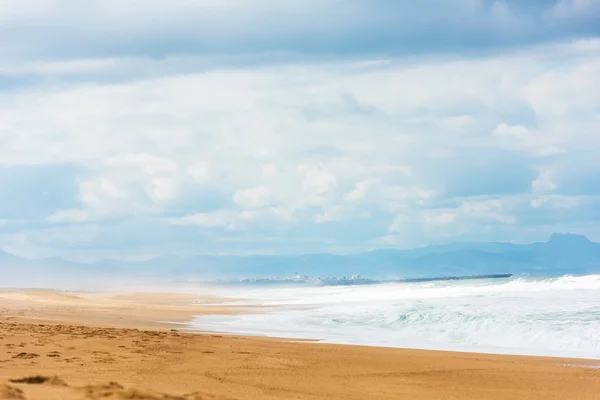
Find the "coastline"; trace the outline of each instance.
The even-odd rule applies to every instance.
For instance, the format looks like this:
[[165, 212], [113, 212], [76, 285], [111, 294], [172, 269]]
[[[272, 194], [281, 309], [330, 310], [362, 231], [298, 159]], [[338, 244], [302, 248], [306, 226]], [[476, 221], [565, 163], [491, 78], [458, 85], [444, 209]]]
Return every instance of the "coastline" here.
[[[181, 294], [135, 293], [85, 293], [0, 290], [0, 398], [45, 399], [99, 398], [101, 393], [123, 399], [135, 392], [138, 399], [152, 399], [165, 392], [180, 399], [317, 399], [322, 398], [365, 399], [407, 398], [424, 399], [514, 399], [595, 398], [600, 390], [600, 371], [591, 360], [499, 355], [313, 343], [302, 341], [208, 333], [197, 335], [180, 332], [180, 326], [197, 315], [239, 313], [239, 309], [216, 297]], [[9, 381], [34, 375], [57, 376], [57, 380], [35, 385]]]

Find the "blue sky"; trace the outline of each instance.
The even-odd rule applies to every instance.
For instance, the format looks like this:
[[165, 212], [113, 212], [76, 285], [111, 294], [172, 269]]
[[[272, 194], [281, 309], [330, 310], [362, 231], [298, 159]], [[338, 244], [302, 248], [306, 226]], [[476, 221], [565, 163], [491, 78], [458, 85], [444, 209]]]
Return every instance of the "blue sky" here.
[[406, 248], [450, 241], [493, 240], [524, 242], [544, 240], [553, 232], [569, 231], [600, 239], [600, 0], [543, 0], [527, 1], [455, 0], [391, 1], [331, 0], [277, 1], [258, 0], [88, 1], [81, 5], [61, 0], [4, 1], [0, 14], [0, 249], [25, 257], [61, 256], [78, 260], [110, 258], [136, 259], [168, 254], [354, 252], [384, 247]]

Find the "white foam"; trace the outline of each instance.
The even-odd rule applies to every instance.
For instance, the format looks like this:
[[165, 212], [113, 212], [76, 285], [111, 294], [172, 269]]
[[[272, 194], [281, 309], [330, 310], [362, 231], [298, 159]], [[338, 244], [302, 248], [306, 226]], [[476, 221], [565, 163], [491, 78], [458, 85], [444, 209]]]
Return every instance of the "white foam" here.
[[543, 279], [516, 279], [497, 281], [432, 282], [413, 284], [383, 284], [371, 286], [246, 288], [223, 294], [249, 299], [245, 304], [277, 306], [263, 313], [232, 316], [203, 316], [195, 320], [194, 327], [243, 334], [260, 334], [272, 336], [322, 340], [326, 342], [431, 349], [592, 358], [600, 358], [600, 274], [580, 277], [566, 277]]

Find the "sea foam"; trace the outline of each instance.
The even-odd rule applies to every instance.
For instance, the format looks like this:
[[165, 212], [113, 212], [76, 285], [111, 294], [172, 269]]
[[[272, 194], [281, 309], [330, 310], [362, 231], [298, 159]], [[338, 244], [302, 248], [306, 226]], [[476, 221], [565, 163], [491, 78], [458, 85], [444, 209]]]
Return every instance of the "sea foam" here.
[[327, 343], [334, 343], [513, 354], [558, 356], [600, 359], [600, 274], [579, 277], [569, 276], [554, 278], [516, 278], [501, 280], [434, 282], [406, 284], [394, 283], [359, 286], [248, 287], [224, 290], [221, 295], [247, 299], [243, 304], [269, 306], [264, 312], [231, 316], [200, 316], [193, 322], [195, 328], [242, 334], [320, 340]]

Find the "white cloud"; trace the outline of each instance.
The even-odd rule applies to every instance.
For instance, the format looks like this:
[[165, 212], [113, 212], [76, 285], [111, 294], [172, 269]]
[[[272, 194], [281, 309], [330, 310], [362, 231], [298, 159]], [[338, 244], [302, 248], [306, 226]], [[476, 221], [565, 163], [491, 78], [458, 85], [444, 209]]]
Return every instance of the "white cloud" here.
[[323, 212], [323, 213], [314, 215], [314, 221], [317, 223], [322, 223], [329, 222], [334, 220], [334, 217], [327, 212]]
[[323, 194], [333, 189], [336, 183], [336, 177], [331, 173], [324, 170], [319, 166], [312, 166], [302, 165], [298, 167], [298, 172], [304, 176], [302, 187], [304, 192], [311, 193], [318, 195]]
[[476, 125], [476, 121], [474, 117], [469, 115], [461, 115], [457, 116], [453, 116], [448, 118], [444, 118], [439, 121], [440, 128], [449, 131], [453, 132], [459, 135], [466, 133]]
[[190, 165], [187, 170], [189, 175], [193, 177], [196, 181], [201, 182], [206, 181], [209, 177], [210, 166], [206, 163], [195, 163]]
[[141, 213], [147, 213], [151, 211], [152, 206], [147, 196], [149, 194], [159, 201], [165, 196], [169, 196], [169, 187], [159, 180], [153, 183], [144, 190], [140, 181], [137, 180], [136, 175], [132, 176], [120, 176], [114, 173], [106, 173], [108, 174], [88, 177], [78, 179], [79, 197], [83, 207], [95, 219], [100, 219], [116, 217], [131, 216]]
[[360, 181], [354, 183], [354, 189], [350, 192], [345, 195], [346, 199], [352, 202], [359, 202], [362, 200], [364, 200], [367, 194], [368, 186], [370, 182], [368, 181]]
[[140, 169], [145, 173], [152, 175], [159, 173], [175, 173], [178, 168], [176, 161], [167, 158], [154, 156], [149, 154], [124, 153], [107, 159], [106, 164], [110, 166], [123, 167], [136, 167]]
[[548, 167], [544, 167], [546, 168], [541, 168], [538, 177], [532, 182], [531, 187], [531, 192], [533, 197], [530, 202], [532, 207], [537, 208], [545, 204], [551, 198], [550, 193], [558, 189], [558, 185], [555, 181], [555, 174], [553, 169]]
[[[524, 210], [543, 210], [542, 203], [562, 190], [548, 171], [531, 178], [531, 168], [541, 164], [558, 171], [571, 161], [582, 156], [597, 166], [594, 155], [600, 148], [599, 95], [588, 88], [600, 86], [600, 46], [593, 40], [470, 59], [447, 58], [398, 60], [318, 61], [231, 68], [190, 69], [199, 59], [135, 60], [139, 78], [100, 76], [103, 80], [64, 80], [60, 86], [41, 82], [0, 92], [0, 163], [7, 165], [67, 164], [80, 168], [77, 199], [81, 205], [60, 206], [45, 222], [81, 222], [116, 217], [127, 219], [140, 215], [174, 224], [214, 230], [258, 231], [273, 239], [281, 235], [300, 242], [311, 236], [312, 229], [328, 229], [326, 222], [355, 222], [354, 231], [372, 223], [376, 238], [392, 232], [396, 242], [426, 243], [444, 234], [471, 237], [491, 226], [517, 224]], [[488, 198], [453, 193], [465, 185], [498, 188], [514, 181], [512, 174], [525, 181], [524, 189], [511, 187]], [[508, 168], [489, 168], [498, 153]], [[83, 61], [72, 69], [104, 70]], [[43, 73], [63, 79], [58, 66]], [[105, 65], [118, 69], [127, 62], [121, 59]], [[511, 198], [516, 190], [523, 192], [518, 203]], [[480, 173], [490, 175], [471, 184]]]
[[532, 193], [537, 195], [542, 194], [556, 190], [558, 187], [554, 180], [553, 172], [552, 169], [545, 168], [540, 171], [538, 176], [532, 183]]
[[63, 222], [72, 223], [79, 223], [87, 221], [89, 217], [88, 211], [84, 210], [58, 210], [46, 218], [46, 221], [53, 223], [65, 223]]
[[175, 218], [166, 218], [162, 221], [172, 225], [181, 225], [194, 226], [200, 228], [217, 228], [221, 230], [234, 231], [244, 231], [263, 224], [263, 223], [288, 222], [292, 221], [294, 217], [292, 212], [276, 207], [268, 207], [261, 209], [253, 209], [239, 210], [223, 209], [211, 212], [191, 214]]
[[177, 182], [172, 179], [166, 178], [160, 178], [152, 178], [150, 185], [146, 189], [146, 193], [152, 198], [159, 202], [163, 202], [173, 200], [177, 198], [179, 189]]
[[528, 129], [521, 125], [510, 125], [503, 123], [494, 128], [493, 134], [497, 136], [502, 136], [513, 137], [518, 138], [523, 137], [528, 134]]
[[93, 180], [84, 180], [79, 182], [81, 197], [83, 203], [95, 209], [104, 209], [110, 206], [110, 203], [115, 200], [125, 199], [126, 197], [124, 193], [117, 188], [115, 184], [105, 177]]
[[166, 220], [168, 223], [179, 225], [191, 225], [201, 227], [208, 227], [212, 228], [217, 227], [228, 228], [232, 227], [234, 217], [231, 213], [223, 211], [211, 213], [199, 213]]
[[497, 222], [504, 224], [513, 224], [516, 222], [516, 218], [510, 213], [514, 212], [514, 203], [515, 199], [510, 198], [504, 199], [493, 199], [477, 199], [464, 201], [457, 211], [463, 216], [474, 219], [478, 221]]
[[233, 199], [236, 204], [242, 208], [260, 208], [268, 205], [272, 202], [274, 198], [273, 194], [270, 189], [264, 186], [259, 186], [253, 188], [237, 190], [234, 194]]
[[596, 51], [592, 51], [590, 55], [594, 54], [591, 59], [560, 68], [552, 68], [533, 77], [525, 87], [524, 94], [525, 98], [537, 114], [551, 120], [555, 119], [560, 121], [561, 117], [566, 117], [573, 114], [594, 113], [596, 105], [600, 99], [600, 95], [597, 91], [587, 90], [600, 84], [600, 61]]
[[394, 218], [392, 222], [388, 227], [388, 231], [393, 233], [396, 232], [401, 232], [405, 229], [409, 228], [408, 223], [410, 219], [407, 215], [401, 214], [397, 214]]
[[280, 207], [273, 207], [269, 210], [279, 219], [288, 222], [294, 219], [294, 211]]
[[261, 171], [263, 177], [265, 178], [269, 178], [276, 177], [278, 173], [278, 170], [276, 165], [271, 163], [272, 164], [266, 164], [262, 166]]
[[315, 223], [321, 223], [337, 221], [350, 220], [356, 220], [365, 219], [370, 217], [370, 213], [355, 207], [346, 205], [329, 205], [322, 207], [321, 213], [317, 213], [313, 215], [313, 219]]
[[457, 215], [456, 213], [449, 212], [445, 212], [440, 214], [432, 216], [425, 216], [425, 223], [428, 224], [440, 225], [441, 224], [448, 224], [452, 222], [456, 219]]

